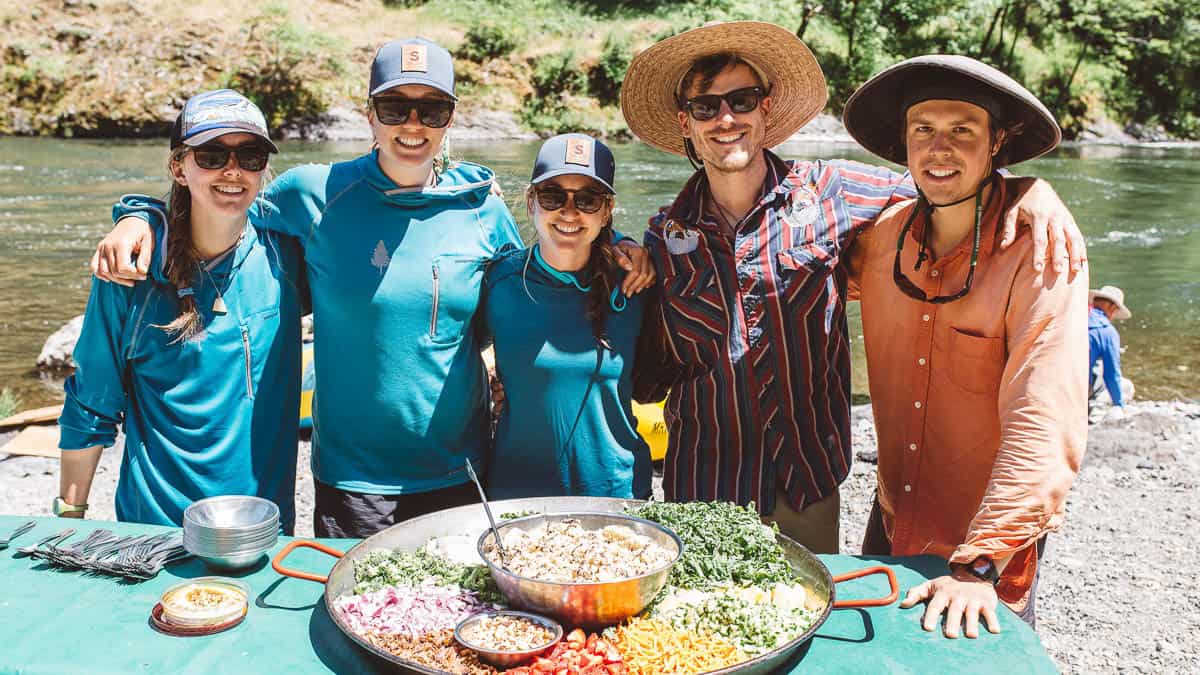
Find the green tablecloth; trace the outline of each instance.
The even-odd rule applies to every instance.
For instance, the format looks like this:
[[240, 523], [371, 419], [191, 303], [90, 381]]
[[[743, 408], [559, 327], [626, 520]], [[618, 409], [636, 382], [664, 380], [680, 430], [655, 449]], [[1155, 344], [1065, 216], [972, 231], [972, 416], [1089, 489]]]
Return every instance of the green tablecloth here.
[[[215, 673], [387, 672], [388, 667], [344, 636], [326, 613], [320, 584], [278, 576], [268, 564], [238, 577], [252, 588], [252, 605], [244, 623], [228, 631], [208, 637], [173, 637], [156, 632], [149, 623], [149, 613], [164, 589], [178, 580], [211, 574], [200, 561], [191, 560], [168, 567], [151, 581], [133, 583], [110, 577], [56, 569], [26, 557], [16, 557], [15, 549], [71, 526], [79, 531], [68, 543], [79, 540], [93, 529], [108, 529], [121, 534], [158, 532], [167, 528], [133, 524], [45, 518], [0, 555], [0, 673]], [[886, 607], [835, 610], [794, 662], [793, 671], [835, 673], [999, 672], [1052, 673], [1056, 671], [1034, 632], [1007, 610], [1001, 612], [1002, 634], [983, 634], [978, 640], [952, 640], [919, 629], [919, 608], [900, 610], [894, 605]], [[927, 556], [914, 558], [880, 558], [895, 570], [902, 593], [922, 580], [946, 573], [943, 561]], [[838, 585], [838, 599], [886, 596], [886, 580], [878, 575]], [[310, 549], [300, 549], [287, 559], [290, 568], [326, 574], [334, 560]], [[821, 556], [835, 575], [871, 564], [856, 556]], [[0, 537], [30, 518], [0, 515]], [[330, 546], [346, 551], [356, 542], [349, 540], [325, 540]], [[276, 551], [290, 539], [282, 537]]]

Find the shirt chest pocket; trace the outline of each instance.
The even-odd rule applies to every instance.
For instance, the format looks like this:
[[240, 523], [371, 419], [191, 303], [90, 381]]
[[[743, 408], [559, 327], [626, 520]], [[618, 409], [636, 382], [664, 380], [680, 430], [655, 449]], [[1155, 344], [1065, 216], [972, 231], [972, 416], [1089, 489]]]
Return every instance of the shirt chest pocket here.
[[710, 267], [680, 274], [664, 279], [664, 300], [669, 310], [668, 315], [674, 339], [684, 341], [692, 346], [695, 358], [700, 362], [715, 363], [728, 328], [728, 314], [715, 271]]
[[428, 333], [428, 338], [433, 344], [450, 345], [460, 342], [478, 306], [480, 288], [485, 262], [483, 258], [460, 255], [448, 254], [435, 257], [432, 262], [430, 288], [431, 292]]
[[958, 328], [950, 327], [947, 341], [948, 353], [944, 361], [948, 378], [958, 387], [971, 393], [992, 396], [997, 396], [1005, 364], [1005, 344], [1003, 338], [979, 336]]
[[777, 270], [780, 281], [780, 294], [790, 308], [807, 311], [824, 292], [828, 292], [831, 300], [836, 301], [836, 284], [833, 277], [833, 271], [838, 261], [837, 249], [835, 242], [828, 240], [793, 247], [779, 252], [776, 257]]

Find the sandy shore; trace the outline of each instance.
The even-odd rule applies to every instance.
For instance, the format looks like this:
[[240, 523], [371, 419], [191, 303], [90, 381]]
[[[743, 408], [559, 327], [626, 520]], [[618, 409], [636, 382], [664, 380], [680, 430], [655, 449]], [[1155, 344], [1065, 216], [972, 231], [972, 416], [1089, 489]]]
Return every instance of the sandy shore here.
[[[1200, 404], [1175, 402], [1137, 402], [1125, 420], [1094, 423], [1090, 429], [1088, 453], [1068, 504], [1068, 519], [1063, 529], [1049, 538], [1038, 602], [1040, 639], [1061, 670], [1070, 673], [1200, 673], [1200, 562], [1193, 534], [1200, 522]], [[57, 459], [0, 456], [0, 514], [46, 514], [57, 489]], [[858, 552], [874, 486], [874, 463], [875, 434], [868, 406], [854, 409], [854, 443], [860, 458], [843, 488], [843, 552]], [[89, 516], [100, 521], [114, 518], [112, 500], [122, 452], [119, 445], [105, 452], [93, 488]], [[312, 535], [312, 479], [308, 467], [309, 444], [302, 441], [297, 495], [298, 535]], [[0, 434], [1, 444], [12, 434]]]

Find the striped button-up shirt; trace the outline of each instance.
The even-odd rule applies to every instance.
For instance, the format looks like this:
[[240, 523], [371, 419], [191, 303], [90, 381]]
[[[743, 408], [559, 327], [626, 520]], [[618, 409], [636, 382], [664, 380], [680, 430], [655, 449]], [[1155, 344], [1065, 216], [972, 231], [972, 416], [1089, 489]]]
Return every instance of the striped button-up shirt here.
[[791, 508], [798, 509], [831, 495], [848, 474], [850, 462], [850, 351], [844, 301], [848, 279], [842, 256], [857, 233], [890, 204], [915, 196], [911, 181], [887, 169], [844, 161], [785, 161], [767, 151], [768, 171], [760, 200], [729, 237], [709, 212], [710, 193], [703, 170], [691, 178], [674, 203], [652, 218], [644, 241], [659, 271], [658, 301], [647, 307], [635, 376], [635, 398], [642, 401], [660, 400], [670, 392], [665, 410], [670, 436], [663, 484], [667, 500], [728, 500], [744, 505], [754, 501], [762, 514], [774, 512], [777, 487], [785, 489]]

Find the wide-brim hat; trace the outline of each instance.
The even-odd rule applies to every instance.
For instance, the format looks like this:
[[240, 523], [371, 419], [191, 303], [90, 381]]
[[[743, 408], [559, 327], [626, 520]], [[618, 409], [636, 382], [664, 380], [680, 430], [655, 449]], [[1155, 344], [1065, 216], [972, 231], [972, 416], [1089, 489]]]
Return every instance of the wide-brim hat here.
[[1027, 161], [1047, 153], [1060, 143], [1062, 135], [1055, 117], [1035, 96], [1019, 83], [995, 68], [969, 57], [957, 55], [926, 55], [905, 60], [882, 71], [856, 90], [847, 101], [843, 114], [843, 121], [848, 133], [865, 148], [877, 156], [899, 164], [906, 164], [907, 155], [903, 134], [907, 104], [913, 104], [912, 95], [919, 88], [931, 88], [940, 93], [929, 98], [961, 100], [981, 105], [1012, 131], [1005, 145], [1007, 157], [1006, 165]]
[[1123, 320], [1131, 318], [1132, 314], [1124, 303], [1124, 295], [1123, 290], [1116, 286], [1106, 285], [1099, 289], [1093, 289], [1089, 290], [1089, 304], [1098, 298], [1108, 300], [1117, 306], [1118, 310], [1113, 319]]
[[638, 54], [632, 61], [625, 76], [620, 93], [621, 108], [627, 125], [638, 138], [650, 145], [674, 154], [686, 156], [685, 139], [679, 127], [676, 94], [683, 78], [697, 59], [723, 52], [733, 53], [750, 64], [766, 82], [773, 105], [766, 119], [764, 147], [774, 147], [786, 140], [824, 109], [828, 96], [824, 75], [812, 52], [792, 31], [772, 23], [751, 21], [739, 21], [713, 24], [689, 30], [656, 43]]

